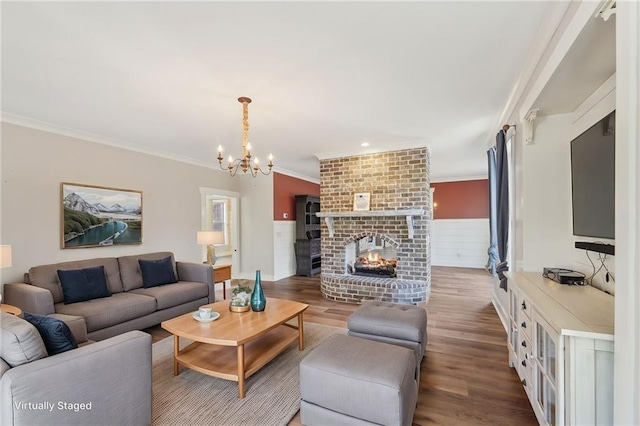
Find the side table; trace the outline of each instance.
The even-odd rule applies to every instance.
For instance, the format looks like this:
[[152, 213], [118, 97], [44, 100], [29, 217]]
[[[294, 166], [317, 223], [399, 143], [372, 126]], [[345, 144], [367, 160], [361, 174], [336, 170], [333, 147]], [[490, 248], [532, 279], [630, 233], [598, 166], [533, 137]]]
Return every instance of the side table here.
[[214, 283], [222, 283], [223, 289], [223, 299], [226, 299], [226, 281], [231, 279], [231, 265], [227, 264], [228, 265], [222, 264], [218, 265], [214, 264], [212, 266], [214, 270]]
[[15, 306], [7, 304], [0, 304], [0, 310], [2, 311], [22, 318], [22, 310], [19, 308]]

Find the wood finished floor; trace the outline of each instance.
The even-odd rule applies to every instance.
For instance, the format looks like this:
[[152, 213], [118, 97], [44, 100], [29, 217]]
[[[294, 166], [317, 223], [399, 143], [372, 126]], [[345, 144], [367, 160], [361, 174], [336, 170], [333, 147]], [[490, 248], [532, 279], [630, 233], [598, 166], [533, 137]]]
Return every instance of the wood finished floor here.
[[[508, 367], [507, 336], [496, 312], [491, 303], [492, 279], [483, 269], [433, 267], [431, 296], [427, 305], [428, 317], [428, 340], [427, 351], [421, 366], [421, 379], [418, 402], [413, 421], [413, 425], [536, 425], [537, 421], [515, 370]], [[358, 306], [330, 301], [320, 295], [320, 277], [311, 277], [291, 277], [275, 282], [262, 282], [267, 296], [300, 301], [310, 305], [304, 316], [304, 321], [346, 328], [346, 319]], [[152, 335], [154, 342], [171, 335], [157, 326], [146, 330]], [[299, 413], [289, 424], [295, 426], [301, 425]], [[222, 300], [221, 291], [217, 300]]]

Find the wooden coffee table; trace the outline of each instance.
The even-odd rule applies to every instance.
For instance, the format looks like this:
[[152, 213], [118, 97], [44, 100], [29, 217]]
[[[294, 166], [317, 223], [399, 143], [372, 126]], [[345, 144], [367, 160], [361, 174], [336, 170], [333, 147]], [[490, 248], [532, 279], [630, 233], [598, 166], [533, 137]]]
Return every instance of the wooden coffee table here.
[[[178, 375], [180, 365], [211, 376], [238, 382], [238, 397], [245, 398], [245, 380], [282, 352], [297, 340], [300, 352], [304, 347], [303, 312], [308, 308], [307, 304], [268, 297], [265, 311], [237, 313], [229, 312], [229, 301], [224, 301], [208, 305], [221, 315], [218, 319], [209, 323], [202, 323], [194, 319], [189, 313], [161, 323], [161, 327], [174, 335], [174, 375]], [[195, 341], [180, 351], [180, 337]], [[285, 323], [297, 316], [297, 326]]]

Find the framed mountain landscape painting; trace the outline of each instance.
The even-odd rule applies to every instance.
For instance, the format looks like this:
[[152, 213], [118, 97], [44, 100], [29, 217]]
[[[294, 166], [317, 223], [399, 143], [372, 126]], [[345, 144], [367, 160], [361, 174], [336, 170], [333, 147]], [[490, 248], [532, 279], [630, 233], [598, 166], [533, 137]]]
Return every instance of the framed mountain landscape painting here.
[[62, 182], [61, 187], [61, 245], [62, 249], [96, 247], [142, 243], [142, 191], [121, 189]]

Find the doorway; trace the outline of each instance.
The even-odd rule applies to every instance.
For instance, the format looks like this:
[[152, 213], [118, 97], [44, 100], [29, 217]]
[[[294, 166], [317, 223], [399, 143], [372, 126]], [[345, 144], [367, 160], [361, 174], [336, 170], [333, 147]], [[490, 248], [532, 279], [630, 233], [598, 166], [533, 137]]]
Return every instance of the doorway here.
[[[239, 204], [240, 194], [236, 192], [200, 187], [201, 199], [201, 230], [208, 231], [224, 231], [224, 243], [215, 245], [215, 252], [217, 259], [216, 263], [232, 264], [232, 277], [236, 278], [239, 274], [240, 263], [239, 252]], [[202, 252], [202, 259], [206, 259], [206, 249], [203, 245]]]

